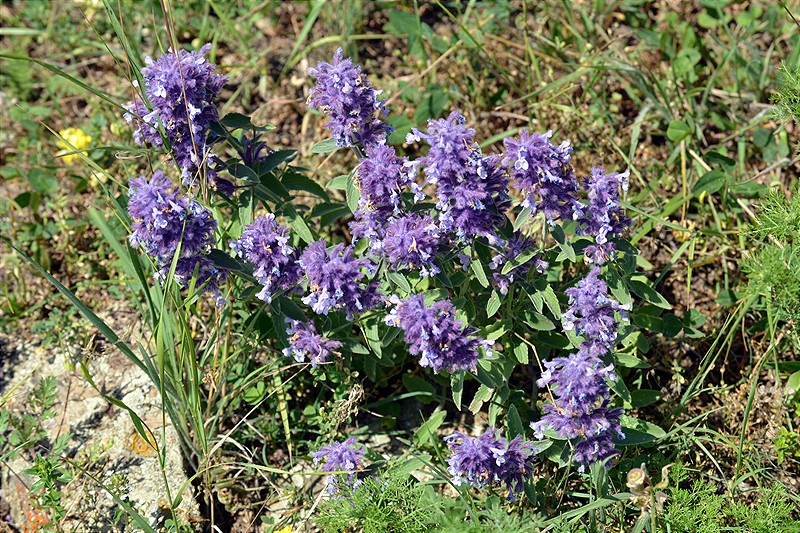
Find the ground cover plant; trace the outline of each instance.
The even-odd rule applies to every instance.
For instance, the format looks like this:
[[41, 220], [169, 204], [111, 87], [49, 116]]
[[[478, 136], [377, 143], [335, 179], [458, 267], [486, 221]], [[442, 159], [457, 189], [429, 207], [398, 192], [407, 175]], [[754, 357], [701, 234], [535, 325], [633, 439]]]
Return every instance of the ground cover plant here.
[[[9, 110], [3, 152], [3, 343], [4, 371], [0, 409], [0, 460], [8, 527], [21, 531], [147, 530], [151, 531], [798, 531], [798, 316], [800, 312], [797, 94], [800, 30], [792, 4], [707, 2], [544, 3], [277, 3], [273, 2], [11, 4], [3, 7], [1, 95]], [[25, 365], [24, 332], [34, 334], [47, 354], [35, 367]], [[114, 419], [128, 433], [93, 439], [89, 430]], [[97, 415], [73, 419], [72, 386]], [[153, 485], [138, 469], [147, 457]]]

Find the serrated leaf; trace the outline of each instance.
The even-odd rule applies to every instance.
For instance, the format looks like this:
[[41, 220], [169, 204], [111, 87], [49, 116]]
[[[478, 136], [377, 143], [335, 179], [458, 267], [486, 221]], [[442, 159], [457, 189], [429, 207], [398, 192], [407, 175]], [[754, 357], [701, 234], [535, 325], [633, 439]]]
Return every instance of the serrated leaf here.
[[468, 408], [473, 414], [477, 414], [482, 408], [483, 404], [491, 398], [493, 390], [484, 384], [481, 384], [475, 394]]
[[548, 284], [542, 292], [544, 299], [545, 303], [555, 318], [560, 319], [562, 315], [559, 300], [552, 287]]

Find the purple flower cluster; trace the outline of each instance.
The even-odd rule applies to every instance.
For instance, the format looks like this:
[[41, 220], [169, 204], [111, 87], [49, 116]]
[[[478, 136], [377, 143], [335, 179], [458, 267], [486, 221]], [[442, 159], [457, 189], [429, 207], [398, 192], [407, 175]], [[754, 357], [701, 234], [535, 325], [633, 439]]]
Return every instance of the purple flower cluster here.
[[328, 476], [328, 491], [332, 494], [337, 494], [341, 492], [352, 492], [359, 484], [355, 471], [363, 468], [363, 461], [366, 451], [364, 447], [357, 444], [355, 437], [351, 437], [342, 442], [334, 442], [323, 447], [311, 454], [315, 465], [322, 463], [323, 472], [353, 471], [344, 478], [343, 474]]
[[260, 299], [269, 303], [276, 292], [289, 289], [299, 281], [301, 275], [297, 260], [296, 250], [289, 244], [289, 233], [287, 228], [277, 223], [271, 213], [256, 219], [246, 227], [240, 239], [229, 242], [235, 256], [241, 257], [255, 266], [254, 275], [263, 288], [256, 296]]
[[215, 242], [214, 234], [216, 223], [211, 212], [200, 204], [181, 195], [173, 188], [171, 180], [157, 170], [149, 181], [143, 177], [132, 179], [130, 183], [128, 210], [133, 222], [130, 240], [132, 247], [140, 247], [149, 255], [154, 257], [159, 268], [157, 277], [163, 282], [179, 249], [180, 253], [175, 270], [175, 278], [185, 286], [197, 272], [197, 283], [215, 295], [219, 304], [224, 302], [218, 290], [219, 284], [225, 280], [226, 273], [218, 270], [204, 254]]
[[464, 371], [475, 371], [478, 359], [478, 348], [482, 347], [490, 355], [490, 342], [474, 337], [475, 329], [467, 326], [455, 318], [456, 312], [455, 307], [447, 300], [438, 301], [426, 307], [423, 294], [415, 294], [402, 301], [396, 296], [391, 297], [390, 301], [394, 306], [385, 318], [386, 323], [402, 329], [411, 354], [420, 356], [420, 366], [431, 367], [435, 373], [445, 370], [449, 372]]
[[394, 148], [384, 145], [370, 145], [366, 147], [366, 157], [360, 161], [356, 176], [360, 191], [359, 207], [354, 215], [355, 219], [350, 225], [354, 238], [369, 238], [374, 252], [379, 249], [386, 225], [390, 219], [401, 214], [403, 207], [402, 188], [410, 182], [402, 162], [396, 155]]
[[453, 477], [452, 481], [459, 486], [465, 481], [471, 485], [479, 488], [488, 485], [496, 486], [504, 484], [509, 492], [509, 498], [513, 498], [522, 491], [524, 483], [532, 475], [536, 449], [533, 443], [522, 440], [520, 434], [509, 442], [504, 438], [495, 436], [495, 428], [489, 428], [485, 433], [477, 437], [471, 437], [457, 431], [444, 439], [453, 455], [448, 460], [448, 471]]
[[370, 82], [363, 77], [360, 66], [354, 66], [350, 58], [342, 59], [342, 50], [338, 49], [334, 55], [333, 64], [321, 62], [315, 67], [308, 70], [308, 74], [317, 80], [316, 86], [309, 91], [308, 106], [329, 116], [330, 120], [325, 126], [330, 132], [338, 146], [347, 146], [360, 145], [364, 147], [375, 144], [384, 144], [390, 128], [375, 116], [378, 110], [384, 117], [389, 113], [384, 101], [378, 98], [382, 91], [373, 90]]
[[146, 112], [146, 106], [141, 101], [135, 101], [125, 106], [128, 111], [125, 117], [128, 122], [136, 121], [140, 124], [133, 137], [137, 143], [149, 142], [160, 147], [163, 143], [156, 130], [160, 122], [171, 145], [177, 164], [181, 168], [183, 183], [190, 183], [200, 168], [204, 167], [209, 182], [223, 189], [230, 189], [230, 183], [216, 180], [216, 159], [207, 146], [207, 135], [211, 122], [219, 119], [213, 102], [218, 96], [227, 78], [215, 72], [215, 65], [203, 57], [212, 49], [209, 43], [198, 51], [187, 52], [182, 50], [165, 54], [155, 61], [149, 57], [145, 60], [147, 66], [141, 70], [145, 83], [145, 94], [153, 108], [153, 112]]
[[613, 351], [619, 323], [615, 317], [615, 311], [624, 321], [627, 317], [627, 307], [609, 298], [606, 282], [599, 278], [600, 270], [596, 266], [577, 286], [566, 290], [569, 300], [569, 310], [564, 315], [564, 330], [573, 330], [583, 338], [578, 351], [566, 357], [560, 357], [544, 363], [546, 370], [537, 382], [540, 387], [550, 387], [555, 403], [544, 405], [546, 415], [539, 421], [531, 424], [538, 438], [542, 438], [545, 429], [553, 429], [560, 437], [580, 440], [576, 445], [575, 457], [580, 464], [579, 470], [583, 471], [586, 465], [601, 461], [618, 453], [612, 441], [613, 433], [624, 439], [620, 424], [621, 408], [610, 408], [610, 393], [607, 381], [617, 379], [613, 364], [605, 364], [602, 359]]
[[334, 339], [325, 338], [317, 333], [313, 322], [310, 321], [306, 323], [287, 318], [288, 327], [286, 332], [289, 337], [289, 346], [283, 350], [284, 355], [293, 357], [298, 362], [303, 362], [307, 359], [311, 362], [313, 367], [326, 363], [331, 355], [336, 353], [334, 351], [341, 347], [341, 342]]
[[535, 246], [535, 243], [529, 238], [516, 232], [509, 240], [503, 242], [499, 249], [498, 253], [493, 256], [489, 266], [494, 272], [492, 278], [500, 293], [504, 295], [508, 293], [511, 284], [520, 279], [525, 279], [531, 267], [535, 265], [536, 270], [540, 273], [547, 269], [550, 264], [538, 257], [534, 257], [530, 260], [512, 269], [504, 275], [502, 272], [503, 267], [508, 263], [519, 257], [522, 253]]
[[344, 310], [349, 318], [379, 305], [381, 298], [377, 291], [378, 287], [376, 283], [370, 283], [365, 287], [360, 282], [366, 275], [361, 269], [366, 269], [371, 276], [377, 266], [367, 258], [356, 259], [353, 255], [353, 247], [339, 243], [328, 253], [324, 239], [308, 245], [298, 261], [308, 280], [309, 294], [302, 299], [315, 313], [327, 315], [330, 310]]
[[441, 243], [441, 236], [438, 226], [430, 215], [410, 214], [391, 221], [386, 228], [385, 235], [382, 244], [382, 252], [389, 265], [398, 268], [420, 269], [421, 277], [428, 277], [436, 275], [441, 270], [432, 262]]
[[483, 236], [493, 240], [496, 228], [504, 223], [504, 212], [510, 205], [507, 189], [507, 177], [496, 156], [484, 156], [473, 140], [474, 130], [464, 125], [465, 118], [454, 110], [446, 119], [429, 120], [426, 134], [414, 129], [406, 136], [408, 144], [423, 139], [431, 146], [428, 154], [408, 164], [412, 169], [422, 166], [427, 184], [436, 186], [437, 208], [440, 212], [440, 225], [443, 231], [453, 231], [461, 239], [471, 236]]
[[572, 149], [567, 140], [557, 147], [550, 142], [551, 130], [544, 134], [530, 134], [524, 129], [517, 138], [504, 139], [506, 153], [503, 163], [510, 173], [512, 182], [525, 196], [522, 205], [530, 209], [533, 214], [543, 212], [549, 224], [553, 224], [558, 218], [567, 220], [577, 218], [582, 211], [582, 207], [575, 194], [580, 187], [570, 164]]
[[614, 258], [616, 250], [615, 244], [608, 240], [619, 236], [627, 227], [630, 223], [630, 219], [625, 216], [624, 211], [619, 202], [619, 191], [620, 187], [627, 192], [629, 171], [606, 174], [602, 168], [592, 168], [590, 177], [586, 181], [589, 204], [579, 222], [579, 234], [593, 236], [596, 242], [585, 249], [584, 254], [587, 262], [602, 265], [610, 258]]

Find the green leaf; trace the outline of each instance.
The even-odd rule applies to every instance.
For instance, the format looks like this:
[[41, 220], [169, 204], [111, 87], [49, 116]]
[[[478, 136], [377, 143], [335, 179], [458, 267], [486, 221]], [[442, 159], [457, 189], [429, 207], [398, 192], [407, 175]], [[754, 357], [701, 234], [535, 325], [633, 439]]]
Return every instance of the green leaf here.
[[324, 154], [334, 152], [342, 148], [336, 144], [336, 141], [332, 138], [328, 138], [313, 145], [310, 150], [311, 153], [320, 154]]
[[678, 120], [673, 120], [668, 123], [667, 135], [668, 139], [674, 143], [676, 143], [688, 137], [693, 132], [685, 122]]
[[59, 186], [55, 173], [51, 171], [39, 168], [33, 168], [26, 174], [26, 178], [31, 187], [37, 192], [45, 194], [53, 192], [57, 190]]
[[663, 397], [663, 393], [659, 390], [643, 389], [638, 389], [631, 391], [631, 398], [630, 402], [631, 408], [639, 408], [651, 405], [657, 402]]
[[507, 439], [510, 440], [519, 435], [524, 435], [524, 427], [521, 418], [515, 405], [512, 404], [508, 410], [506, 419], [507, 433]]
[[486, 306], [487, 318], [490, 318], [496, 314], [500, 307], [502, 302], [498, 294], [495, 290], [492, 290], [491, 294]]
[[797, 393], [800, 389], [800, 370], [793, 373], [787, 380], [785, 388], [787, 399], [792, 399]]
[[548, 283], [542, 293], [544, 298], [545, 303], [555, 318], [560, 319], [562, 315], [559, 301], [552, 287]]
[[644, 369], [652, 367], [650, 364], [634, 356], [627, 353], [619, 352], [615, 354], [616, 365], [620, 367], [627, 368], [637, 368]]
[[629, 285], [632, 291], [637, 295], [649, 303], [661, 308], [669, 310], [671, 306], [667, 300], [661, 295], [646, 283], [638, 280], [630, 280]]
[[430, 443], [434, 443], [438, 441], [438, 436], [437, 431], [444, 421], [446, 414], [446, 412], [437, 408], [428, 420], [423, 423], [418, 430], [414, 433], [413, 438], [417, 446], [424, 446]]
[[251, 118], [247, 116], [240, 113], [233, 112], [227, 114], [219, 120], [219, 123], [226, 127], [230, 129], [238, 129], [250, 126], [252, 126]]
[[260, 183], [259, 175], [252, 169], [242, 163], [234, 163], [227, 166], [226, 170], [233, 176], [249, 183]]
[[415, 14], [403, 11], [395, 10], [391, 10], [388, 15], [389, 20], [384, 26], [383, 30], [398, 36], [403, 36], [414, 35], [418, 33], [420, 24], [419, 20]]
[[289, 224], [302, 240], [308, 244], [312, 243], [314, 240], [311, 230], [303, 219], [296, 212], [292, 206], [291, 212], [286, 214]]
[[287, 190], [298, 190], [308, 192], [325, 200], [328, 202], [329, 198], [323, 187], [308, 177], [296, 172], [288, 172], [283, 175], [282, 183]]
[[406, 277], [398, 272], [388, 271], [386, 275], [389, 280], [396, 286], [402, 290], [407, 293], [411, 293], [411, 287]]
[[297, 154], [297, 150], [278, 150], [269, 154], [264, 161], [260, 162], [257, 167], [260, 176], [261, 175], [270, 172], [286, 162], [293, 160]]
[[489, 287], [489, 282], [480, 259], [476, 259], [471, 262], [470, 267], [475, 275], [480, 284], [485, 288]]
[[346, 188], [346, 198], [347, 204], [351, 212], [354, 213], [358, 210], [358, 208], [360, 197], [360, 191], [357, 186], [355, 181], [354, 174], [351, 173], [348, 177]]
[[693, 189], [693, 194], [698, 197], [705, 193], [706, 194], [713, 194], [720, 190], [726, 182], [726, 176], [722, 171], [714, 170], [715, 171], [708, 172], [702, 176], [700, 178]]
[[491, 397], [493, 393], [493, 389], [489, 388], [486, 384], [481, 384], [475, 394], [468, 408], [473, 414], [477, 414], [481, 410], [484, 403], [488, 401]]
[[215, 265], [223, 269], [233, 271], [244, 271], [244, 267], [233, 257], [221, 250], [217, 249], [211, 249], [207, 256]]
[[327, 183], [326, 188], [334, 190], [346, 190], [349, 177], [349, 175], [341, 175], [336, 177], [332, 179]]
[[529, 358], [528, 354], [529, 352], [527, 344], [521, 343], [514, 347], [513, 352], [515, 357], [519, 363], [524, 364], [529, 364]]
[[501, 271], [501, 275], [505, 275], [515, 268], [526, 263], [532, 259], [536, 254], [536, 250], [529, 248], [521, 253], [516, 257], [504, 265]]
[[465, 375], [465, 371], [457, 371], [451, 375], [451, 385], [452, 397], [456, 407], [460, 411], [461, 409], [461, 404], [462, 400], [463, 390]]

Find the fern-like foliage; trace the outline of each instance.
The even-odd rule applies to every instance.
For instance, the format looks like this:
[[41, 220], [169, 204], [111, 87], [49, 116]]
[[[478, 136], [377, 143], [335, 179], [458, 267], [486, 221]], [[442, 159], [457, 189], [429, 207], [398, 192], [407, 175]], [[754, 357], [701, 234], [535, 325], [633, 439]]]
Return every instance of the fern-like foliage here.
[[775, 113], [776, 117], [784, 121], [788, 121], [793, 119], [800, 124], [800, 66], [796, 66], [792, 68], [784, 64], [780, 70], [778, 91], [772, 97], [772, 101], [776, 104]]

